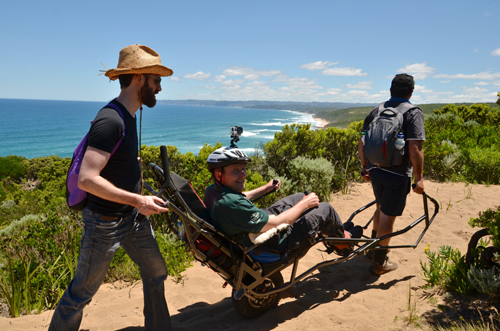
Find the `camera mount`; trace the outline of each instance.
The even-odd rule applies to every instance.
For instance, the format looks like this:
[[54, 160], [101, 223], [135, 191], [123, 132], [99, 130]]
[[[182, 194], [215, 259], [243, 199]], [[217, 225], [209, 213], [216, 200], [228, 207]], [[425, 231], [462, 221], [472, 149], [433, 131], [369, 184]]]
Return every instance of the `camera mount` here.
[[238, 148], [235, 143], [239, 141], [239, 137], [241, 136], [243, 132], [243, 128], [238, 126], [232, 126], [230, 129], [231, 138], [232, 138], [230, 147], [233, 148]]

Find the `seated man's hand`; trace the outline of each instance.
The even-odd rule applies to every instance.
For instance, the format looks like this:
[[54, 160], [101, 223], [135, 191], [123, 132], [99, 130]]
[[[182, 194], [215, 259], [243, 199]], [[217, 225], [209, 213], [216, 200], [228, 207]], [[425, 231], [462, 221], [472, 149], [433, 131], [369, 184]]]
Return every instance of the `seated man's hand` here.
[[[268, 186], [270, 187], [269, 191], [274, 190], [272, 189], [277, 190], [279, 189], [281, 185], [281, 181], [278, 179], [273, 179], [267, 183], [267, 187]], [[276, 184], [275, 182], [276, 180]]]
[[305, 196], [302, 200], [302, 202], [306, 204], [306, 207], [307, 209], [315, 207], [319, 205], [320, 201], [319, 202], [319, 197], [315, 194], [317, 193], [312, 192]]

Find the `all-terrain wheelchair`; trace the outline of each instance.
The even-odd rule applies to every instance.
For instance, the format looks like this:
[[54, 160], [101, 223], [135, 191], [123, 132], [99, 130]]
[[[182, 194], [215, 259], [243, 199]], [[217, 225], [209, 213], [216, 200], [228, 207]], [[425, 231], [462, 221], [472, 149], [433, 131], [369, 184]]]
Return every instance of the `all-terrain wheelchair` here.
[[[277, 306], [284, 291], [320, 268], [340, 263], [371, 250], [401, 248], [416, 248], [439, 211], [439, 204], [432, 198], [423, 193], [424, 214], [404, 229], [382, 237], [373, 239], [363, 236], [359, 238], [315, 238], [308, 249], [296, 250], [285, 257], [275, 254], [271, 254], [259, 249], [265, 239], [273, 235], [268, 233], [254, 239], [255, 244], [250, 247], [244, 247], [231, 238], [217, 230], [210, 222], [204, 204], [187, 180], [169, 171], [166, 147], [160, 146], [163, 169], [152, 162], [150, 166], [159, 190], [148, 188], [152, 193], [165, 199], [169, 212], [165, 213], [168, 229], [184, 241], [187, 247], [193, 254], [194, 258], [220, 275], [232, 288], [232, 302], [238, 312], [248, 318], [254, 318]], [[333, 255], [331, 260], [320, 262], [297, 276], [299, 262], [309, 249], [317, 244], [342, 245], [351, 247], [343, 256]], [[386, 238], [397, 236], [407, 232], [424, 221], [426, 226], [414, 244], [394, 246], [379, 246], [380, 241]], [[374, 205], [375, 200], [354, 212], [343, 226], [351, 224], [354, 217], [361, 212]], [[285, 283], [281, 272], [291, 266], [292, 270], [289, 280]], [[434, 211], [431, 217], [428, 212], [428, 199], [434, 204]], [[371, 218], [364, 227], [366, 229], [372, 220]], [[267, 232], [276, 232], [280, 229], [272, 229]]]

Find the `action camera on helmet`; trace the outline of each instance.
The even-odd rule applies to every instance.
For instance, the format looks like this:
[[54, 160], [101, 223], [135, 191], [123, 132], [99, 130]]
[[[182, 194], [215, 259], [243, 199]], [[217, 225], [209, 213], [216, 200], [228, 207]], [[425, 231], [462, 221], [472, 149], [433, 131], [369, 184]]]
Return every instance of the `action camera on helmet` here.
[[232, 148], [236, 148], [238, 147], [234, 144], [239, 141], [239, 137], [241, 136], [243, 132], [243, 128], [238, 126], [232, 126], [230, 129], [231, 138], [232, 138], [230, 147], [231, 146]]

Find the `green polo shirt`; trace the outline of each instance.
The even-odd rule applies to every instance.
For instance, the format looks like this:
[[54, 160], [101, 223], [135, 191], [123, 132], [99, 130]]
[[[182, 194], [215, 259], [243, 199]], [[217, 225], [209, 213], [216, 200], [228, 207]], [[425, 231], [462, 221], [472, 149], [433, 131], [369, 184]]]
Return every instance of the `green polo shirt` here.
[[[268, 221], [269, 217], [267, 213], [263, 210], [258, 208], [242, 194], [224, 186], [217, 184], [212, 184], [206, 189], [204, 201], [210, 214], [212, 223], [217, 229], [231, 237], [243, 234], [252, 233], [259, 233]], [[247, 235], [246, 235], [236, 241], [245, 246], [253, 245]]]

